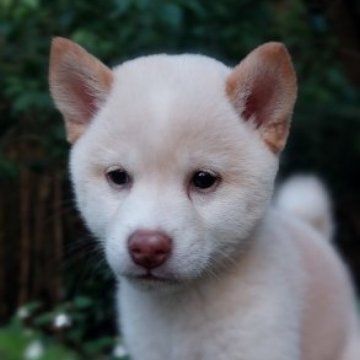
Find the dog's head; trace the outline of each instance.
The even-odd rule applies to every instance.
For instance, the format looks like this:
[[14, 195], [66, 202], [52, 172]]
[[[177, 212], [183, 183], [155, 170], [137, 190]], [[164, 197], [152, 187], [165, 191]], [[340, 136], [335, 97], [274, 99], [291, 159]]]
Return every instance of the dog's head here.
[[53, 41], [50, 66], [50, 87], [56, 106], [64, 116], [68, 138], [72, 145], [70, 168], [79, 209], [89, 228], [103, 244], [107, 259], [115, 274], [151, 282], [183, 282], [214, 272], [235, 260], [262, 216], [271, 195], [278, 164], [278, 155], [285, 145], [292, 111], [296, 96], [296, 79], [289, 55], [284, 46], [278, 43], [268, 43], [256, 49], [232, 70], [214, 59], [196, 55], [182, 55], [178, 56], [158, 55], [139, 58], [125, 63], [111, 70], [79, 46], [65, 39], [58, 38]]

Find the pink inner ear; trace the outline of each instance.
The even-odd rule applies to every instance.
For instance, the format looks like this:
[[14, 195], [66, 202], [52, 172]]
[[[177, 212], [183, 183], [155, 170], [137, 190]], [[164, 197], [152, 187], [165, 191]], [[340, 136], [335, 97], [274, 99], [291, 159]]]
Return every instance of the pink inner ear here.
[[94, 114], [96, 110], [96, 99], [95, 94], [91, 94], [91, 90], [88, 85], [87, 87], [84, 79], [80, 79], [78, 76], [74, 76], [70, 84], [71, 88], [71, 92], [74, 97], [78, 103], [78, 108], [81, 112], [81, 118], [75, 119], [80, 122], [84, 123], [88, 121]]
[[264, 74], [264, 76], [260, 79], [256, 79], [253, 83], [249, 95], [246, 97], [243, 111], [242, 112], [242, 116], [245, 120], [249, 120], [252, 116], [252, 121], [254, 121], [257, 128], [264, 124], [267, 120], [270, 120], [270, 118], [276, 105], [273, 100], [274, 96], [274, 91], [278, 85], [278, 81], [272, 76], [268, 76], [268, 74]]

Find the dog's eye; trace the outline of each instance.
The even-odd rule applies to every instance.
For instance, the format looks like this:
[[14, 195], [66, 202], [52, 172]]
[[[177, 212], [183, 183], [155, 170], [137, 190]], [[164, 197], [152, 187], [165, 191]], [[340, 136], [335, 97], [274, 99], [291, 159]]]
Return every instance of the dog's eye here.
[[115, 169], [107, 171], [106, 176], [108, 180], [112, 185], [119, 186], [124, 186], [130, 183], [131, 182], [131, 178], [130, 176], [124, 169], [118, 168], [119, 169]]
[[218, 176], [210, 172], [206, 171], [198, 171], [193, 174], [191, 181], [191, 184], [196, 188], [202, 190], [208, 189], [212, 187], [217, 183], [219, 179]]

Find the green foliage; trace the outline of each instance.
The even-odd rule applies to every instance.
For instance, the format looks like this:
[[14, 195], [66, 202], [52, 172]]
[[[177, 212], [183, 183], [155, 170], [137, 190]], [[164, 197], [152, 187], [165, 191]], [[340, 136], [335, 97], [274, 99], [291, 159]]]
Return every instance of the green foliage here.
[[40, 303], [34, 303], [21, 307], [8, 325], [0, 329], [0, 358], [4, 360], [17, 360], [21, 359], [30, 360], [84, 360], [93, 359], [126, 360], [128, 359], [125, 353], [122, 355], [121, 343], [114, 337], [105, 335], [97, 338], [89, 340], [86, 336], [87, 328], [87, 321], [94, 310], [94, 304], [92, 300], [86, 297], [78, 296], [71, 302], [60, 304], [50, 312], [44, 312]]
[[52, 103], [49, 98], [47, 87], [47, 70], [49, 45], [52, 37], [58, 35], [66, 36], [81, 44], [106, 62], [117, 63], [130, 57], [160, 51], [172, 52], [193, 51], [213, 55], [233, 64], [237, 62], [251, 49], [265, 41], [272, 40], [280, 40], [285, 42], [293, 52], [302, 83], [301, 88], [310, 101], [329, 100], [337, 96], [333, 91], [347, 87], [346, 81], [334, 61], [334, 42], [326, 32], [325, 19], [319, 16], [309, 24], [308, 15], [302, 1], [282, 2], [260, 0], [255, 3], [248, 0], [232, 0], [208, 2], [201, 0], [106, 0], [101, 3], [81, 1], [59, 0], [51, 3], [39, 0], [30, 0], [19, 2], [9, 0], [0, 2], [0, 35], [2, 52], [0, 80], [10, 113], [15, 116], [35, 114], [37, 123], [54, 115]]

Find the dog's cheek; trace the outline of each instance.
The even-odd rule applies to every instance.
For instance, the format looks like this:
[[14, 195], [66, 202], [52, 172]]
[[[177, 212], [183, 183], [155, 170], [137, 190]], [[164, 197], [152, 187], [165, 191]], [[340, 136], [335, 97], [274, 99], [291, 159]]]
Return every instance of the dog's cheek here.
[[87, 194], [85, 197], [84, 205], [82, 211], [84, 215], [85, 221], [90, 231], [94, 234], [96, 238], [102, 241], [105, 241], [108, 228], [111, 223], [111, 219], [116, 208], [116, 203], [110, 199], [99, 190], [97, 195], [94, 189], [88, 189]]
[[123, 200], [120, 195], [118, 200], [113, 196], [109, 196], [108, 191], [102, 191], [98, 188], [89, 186], [85, 191], [81, 208], [81, 213], [88, 228], [91, 232], [102, 244], [107, 262], [115, 274], [119, 275], [129, 266], [130, 262], [126, 246], [126, 228], [122, 222], [122, 218], [117, 215], [121, 207]]
[[227, 189], [227, 191], [223, 191], [217, 195], [218, 197], [204, 214], [205, 220], [208, 226], [208, 231], [218, 239], [216, 243], [221, 243], [224, 241], [229, 241], [234, 238], [241, 239], [245, 238], [248, 234], [248, 228], [252, 225], [248, 214], [246, 210], [247, 206], [247, 200], [246, 191], [243, 189], [233, 189], [237, 191], [231, 191], [231, 189]]
[[174, 240], [174, 250], [173, 255], [168, 265], [169, 270], [183, 279], [189, 279], [196, 278], [204, 272], [208, 266], [209, 258], [212, 248], [212, 241], [209, 241], [209, 237], [203, 222], [198, 219], [194, 212], [192, 219], [185, 222], [180, 231], [175, 232]]
[[112, 228], [107, 234], [106, 240], [104, 246], [105, 244], [105, 257], [107, 262], [115, 275], [119, 276], [128, 271], [132, 268], [130, 258], [127, 251], [126, 245], [126, 241], [124, 241], [124, 236], [117, 231]]
[[122, 200], [111, 195], [111, 192], [105, 179], [95, 171], [93, 169], [86, 161], [78, 161], [82, 159], [75, 155], [71, 160], [71, 176], [77, 207], [87, 227], [98, 240], [104, 241], [106, 236], [107, 229], [118, 206], [118, 202]]
[[111, 199], [105, 191], [95, 185], [83, 184], [80, 183], [77, 187], [76, 193], [77, 205], [81, 215], [86, 224], [87, 227], [96, 238], [101, 241], [105, 241], [107, 230], [117, 206], [116, 202]]
[[228, 258], [237, 254], [245, 245], [249, 236], [261, 217], [266, 208], [268, 200], [268, 192], [260, 186], [256, 187], [236, 186], [229, 186], [219, 191], [215, 198], [207, 204], [206, 208], [201, 209], [202, 216], [206, 229], [209, 252], [209, 258], [220, 262], [222, 258]]
[[138, 269], [131, 259], [128, 249], [128, 240], [130, 235], [140, 227], [135, 226], [129, 219], [136, 219], [136, 210], [131, 205], [131, 201], [124, 200], [119, 205], [110, 220], [107, 226], [107, 230], [105, 236], [105, 255], [108, 263], [115, 275], [119, 276], [131, 273], [138, 272]]

